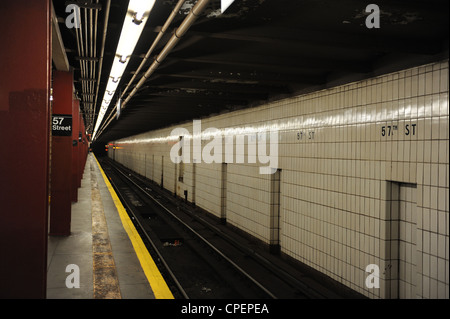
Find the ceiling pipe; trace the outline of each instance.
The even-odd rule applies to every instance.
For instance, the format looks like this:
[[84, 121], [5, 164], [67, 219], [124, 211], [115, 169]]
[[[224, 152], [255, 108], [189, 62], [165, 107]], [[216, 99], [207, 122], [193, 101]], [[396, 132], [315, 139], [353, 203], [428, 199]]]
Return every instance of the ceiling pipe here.
[[[79, 13], [80, 23], [80, 28], [75, 28], [76, 34], [77, 43], [78, 55], [80, 58], [79, 62], [80, 64], [80, 70], [81, 78], [86, 78], [87, 66], [85, 63], [85, 60], [81, 57], [85, 57], [84, 47], [83, 32], [82, 27], [83, 29], [83, 25], [81, 17], [81, 10], [77, 13]], [[83, 94], [86, 93], [86, 85], [85, 81], [81, 81], [81, 96], [80, 100], [83, 101], [84, 97]], [[86, 27], [87, 29], [87, 21], [85, 21]]]
[[[96, 68], [97, 66], [97, 34], [98, 8], [89, 8], [85, 7], [83, 13], [80, 12], [80, 27], [75, 29], [76, 33], [77, 45], [80, 64], [81, 80], [81, 100], [84, 106], [84, 119], [86, 122], [86, 127], [88, 130], [92, 127], [92, 123], [94, 119], [95, 111], [94, 103], [95, 91], [95, 80], [99, 86], [101, 71], [101, 63], [99, 67], [99, 79], [93, 80], [97, 72]], [[107, 0], [107, 8], [105, 16], [105, 29], [104, 33], [106, 33], [107, 24], [109, 13], [109, 8], [110, 0]], [[101, 57], [103, 57], [106, 35], [104, 34]], [[98, 7], [99, 0], [96, 0], [97, 6]]]
[[122, 92], [121, 97], [123, 97], [131, 85], [146, 63], [150, 56], [162, 37], [166, 32], [170, 26], [170, 25], [177, 14], [186, 0], [179, 0], [177, 4], [173, 10], [158, 34], [156, 38], [153, 42], [152, 44], [138, 68], [132, 78], [127, 85], [124, 91]]
[[[81, 29], [80, 29], [82, 52], [82, 57], [88, 58], [89, 56], [88, 45], [88, 32], [89, 24], [87, 14], [87, 8], [84, 8], [84, 38], [83, 37], [83, 28]], [[82, 78], [87, 78], [88, 76], [89, 65], [88, 61], [82, 58], [79, 62], [84, 64], [84, 70], [82, 74]], [[84, 102], [86, 98], [83, 94], [88, 94], [88, 85], [86, 81], [82, 80], [82, 89], [83, 87], [82, 96], [82, 101]], [[80, 26], [83, 27], [83, 25]]]
[[[179, 11], [186, 0], [179, 0], [177, 4], [166, 21], [144, 57], [140, 64], [138, 68], [124, 90], [121, 94], [120, 99], [122, 99], [144, 66], [148, 60], [161, 39], [166, 32], [170, 26], [173, 20]], [[115, 108], [112, 108], [106, 120], [101, 127], [99, 131], [101, 135], [101, 133], [106, 126], [108, 125], [115, 114]]]
[[[134, 88], [122, 104], [121, 109], [124, 109], [129, 101], [143, 84], [153, 73], [159, 66], [167, 56], [173, 49], [179, 41], [202, 13], [208, 4], [209, 4], [210, 0], [199, 0], [191, 10], [188, 15], [183, 21], [179, 27], [174, 33], [171, 38], [149, 68], [141, 78]], [[103, 127], [101, 131], [97, 136], [100, 136], [103, 132], [109, 125], [114, 117], [111, 117], [107, 123]]]
[[[93, 21], [94, 17], [94, 11], [90, 8], [90, 33], [91, 57], [96, 58], [96, 48], [97, 26], [97, 18], [98, 12], [99, 11], [95, 10], [95, 22]], [[88, 97], [88, 101], [85, 105], [85, 113], [91, 114], [92, 112], [93, 95], [95, 88], [95, 84], [91, 81], [88, 82], [89, 87], [89, 91], [90, 95]], [[90, 61], [91, 67], [89, 76], [89, 80], [94, 78], [95, 69], [97, 65], [97, 61]], [[88, 124], [86, 121], [86, 127]], [[87, 121], [86, 117], [84, 120]], [[86, 108], [88, 111], [86, 113]]]
[[91, 126], [91, 135], [94, 128], [95, 110], [95, 105], [97, 104], [99, 89], [102, 70], [103, 61], [105, 46], [108, 24], [110, 9], [111, 0], [107, 0], [106, 2], [105, 17], [103, 31], [102, 44], [101, 51], [99, 59], [99, 65], [97, 81], [96, 95], [95, 98], [93, 105], [93, 110]]
[[176, 30], [171, 38], [144, 75], [131, 92], [123, 103], [121, 108], [124, 109], [131, 98], [143, 84], [153, 73], [159, 66], [176, 45], [183, 36], [201, 14], [207, 5], [209, 4], [210, 0], [199, 0], [193, 8], [177, 30]]

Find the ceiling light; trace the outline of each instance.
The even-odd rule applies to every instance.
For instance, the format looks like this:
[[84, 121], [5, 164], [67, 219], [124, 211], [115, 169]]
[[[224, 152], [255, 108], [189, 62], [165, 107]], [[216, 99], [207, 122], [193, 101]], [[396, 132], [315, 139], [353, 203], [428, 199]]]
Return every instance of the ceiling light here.
[[135, 25], [140, 25], [142, 23], [144, 15], [144, 12], [136, 12], [133, 16], [133, 23], [137, 24]]
[[110, 73], [110, 75], [104, 95], [104, 99], [101, 106], [97, 119], [92, 138], [94, 140], [101, 123], [118, 86], [121, 78], [125, 70], [133, 52], [142, 32], [146, 22], [154, 5], [155, 0], [130, 0], [128, 7], [127, 14], [124, 21], [120, 37], [112, 67]]

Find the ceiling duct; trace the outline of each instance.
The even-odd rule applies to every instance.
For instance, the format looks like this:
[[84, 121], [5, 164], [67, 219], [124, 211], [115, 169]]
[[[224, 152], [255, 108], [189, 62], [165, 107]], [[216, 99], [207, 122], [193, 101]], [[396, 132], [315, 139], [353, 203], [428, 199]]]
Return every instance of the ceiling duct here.
[[[122, 103], [121, 107], [122, 111], [130, 100], [144, 83], [153, 73], [159, 66], [167, 56], [173, 49], [179, 41], [202, 13], [207, 6], [211, 0], [199, 0], [191, 10], [187, 16], [180, 25], [174, 33], [163, 49], [155, 59], [151, 66], [148, 69], [127, 97]], [[102, 128], [97, 136], [100, 136], [103, 131], [107, 128], [114, 118], [112, 115]]]

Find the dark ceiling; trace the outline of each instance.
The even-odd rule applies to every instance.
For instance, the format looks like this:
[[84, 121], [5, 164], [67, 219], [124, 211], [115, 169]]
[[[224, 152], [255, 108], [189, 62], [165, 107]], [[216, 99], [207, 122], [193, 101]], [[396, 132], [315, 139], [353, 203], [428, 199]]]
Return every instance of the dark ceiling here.
[[[370, 2], [358, 0], [237, 0], [221, 16], [219, 0], [212, 0], [203, 13], [158, 68], [130, 100], [118, 120], [114, 118], [106, 129], [96, 139], [101, 143], [205, 116], [258, 105], [269, 101], [324, 88], [438, 60], [448, 58], [449, 0], [376, 0], [380, 10], [380, 28], [367, 29], [365, 8]], [[64, 23], [67, 16], [65, 9], [69, 1], [54, 0], [54, 6], [70, 66], [74, 69], [76, 90], [85, 116], [86, 126], [91, 132], [101, 103], [128, 5], [126, 0], [112, 0], [109, 12], [103, 62], [98, 94], [86, 88], [97, 86], [98, 58], [88, 61], [92, 67], [91, 76], [82, 77], [75, 29], [68, 29]], [[121, 90], [125, 88], [178, 1], [174, 0], [157, 0], [119, 86]], [[94, 43], [88, 57], [100, 57], [106, 10], [106, 0], [83, 0], [78, 4], [100, 4], [102, 10], [81, 9], [82, 25], [80, 32], [86, 35], [84, 40], [92, 38]], [[196, 1], [187, 0], [142, 70], [146, 71]], [[142, 76], [138, 75], [131, 89]], [[92, 33], [90, 28], [86, 23], [94, 25]], [[113, 101], [119, 98], [117, 92]]]

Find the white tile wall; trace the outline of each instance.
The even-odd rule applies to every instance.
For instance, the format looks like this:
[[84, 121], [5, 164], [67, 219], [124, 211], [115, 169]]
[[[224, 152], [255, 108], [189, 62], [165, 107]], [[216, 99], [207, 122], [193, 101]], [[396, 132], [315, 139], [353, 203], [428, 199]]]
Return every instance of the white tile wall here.
[[221, 202], [221, 164], [213, 163], [209, 164], [203, 163], [198, 163], [196, 169], [197, 169], [196, 176], [196, 205], [210, 212], [216, 216], [216, 217], [220, 218], [221, 208], [220, 210]]
[[[280, 243], [282, 252], [324, 273], [334, 279], [371, 298], [388, 298], [396, 295], [398, 289], [404, 289], [399, 295], [414, 298], [449, 298], [449, 206], [448, 61], [430, 64], [271, 103], [259, 107], [221, 115], [202, 120], [202, 128], [252, 128], [260, 131], [270, 125], [279, 131], [278, 166], [282, 171], [280, 205]], [[194, 175], [192, 163], [186, 165], [183, 183], [177, 182], [175, 166], [170, 160], [170, 133], [175, 126], [115, 142], [120, 148], [116, 150], [116, 160], [160, 183], [164, 155], [164, 186], [182, 196], [184, 188], [189, 190], [189, 200], [193, 201], [194, 192], [196, 203], [217, 216], [220, 216], [221, 176], [221, 164], [197, 163]], [[259, 174], [260, 163], [227, 164], [226, 221], [236, 226], [267, 243], [270, 238], [270, 176]], [[393, 185], [402, 183], [417, 184], [416, 194], [409, 206], [417, 231], [408, 228], [408, 241], [415, 237], [416, 271], [408, 270], [409, 295], [404, 294], [406, 287], [391, 275], [391, 269], [396, 269], [405, 262], [392, 257], [399, 254], [399, 245], [392, 245], [392, 230], [400, 224], [394, 217], [397, 204], [393, 203], [390, 191]], [[380, 289], [365, 287], [366, 266], [373, 263], [380, 266]], [[192, 123], [186, 123], [184, 127], [192, 133]], [[411, 294], [411, 285], [414, 281], [415, 296]], [[149, 172], [149, 160], [154, 157], [152, 167]], [[400, 256], [407, 257], [401, 247]]]

